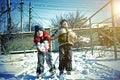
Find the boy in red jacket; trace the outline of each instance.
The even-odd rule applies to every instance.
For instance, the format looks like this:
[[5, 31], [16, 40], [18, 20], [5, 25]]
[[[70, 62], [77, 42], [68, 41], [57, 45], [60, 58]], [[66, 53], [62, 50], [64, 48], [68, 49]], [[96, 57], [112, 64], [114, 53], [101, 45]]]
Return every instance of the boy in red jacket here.
[[[54, 71], [53, 71], [55, 68], [56, 67], [52, 65], [52, 57], [50, 51], [49, 53], [50, 47], [50, 39], [51, 39], [47, 32], [45, 32], [44, 28], [40, 26], [36, 25], [35, 27], [34, 42], [36, 46], [38, 52], [38, 56], [37, 71], [36, 72], [39, 77], [42, 77], [42, 75], [41, 75], [44, 71], [44, 63], [45, 59], [46, 59], [46, 63], [47, 63], [50, 69], [49, 72], [51, 72], [53, 75]], [[46, 55], [46, 58], [45, 57]]]

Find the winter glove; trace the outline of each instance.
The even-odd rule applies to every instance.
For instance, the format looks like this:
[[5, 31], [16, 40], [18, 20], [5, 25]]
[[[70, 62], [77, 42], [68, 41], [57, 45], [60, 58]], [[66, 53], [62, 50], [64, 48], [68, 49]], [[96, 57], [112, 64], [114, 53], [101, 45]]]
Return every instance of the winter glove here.
[[48, 52], [48, 50], [45, 46], [45, 43], [37, 43], [37, 46], [38, 50], [44, 53]]

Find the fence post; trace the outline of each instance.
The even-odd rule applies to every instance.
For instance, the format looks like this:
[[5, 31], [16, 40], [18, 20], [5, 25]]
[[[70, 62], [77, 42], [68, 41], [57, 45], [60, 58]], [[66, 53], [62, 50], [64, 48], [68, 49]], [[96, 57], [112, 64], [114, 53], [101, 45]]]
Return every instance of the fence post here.
[[[51, 39], [50, 46], [50, 51], [54, 50], [53, 49], [52, 41], [53, 42]], [[49, 30], [49, 34], [51, 37], [51, 27]]]
[[112, 20], [112, 24], [113, 36], [114, 44], [114, 48], [115, 60], [117, 60], [117, 53], [116, 40], [117, 42], [116, 37], [116, 33], [114, 20], [114, 12], [113, 8], [114, 10], [113, 4], [113, 0], [111, 0], [111, 12]]
[[90, 38], [91, 48], [91, 52], [93, 56], [93, 44], [92, 33], [91, 20], [92, 19], [89, 19], [89, 23], [90, 31]]

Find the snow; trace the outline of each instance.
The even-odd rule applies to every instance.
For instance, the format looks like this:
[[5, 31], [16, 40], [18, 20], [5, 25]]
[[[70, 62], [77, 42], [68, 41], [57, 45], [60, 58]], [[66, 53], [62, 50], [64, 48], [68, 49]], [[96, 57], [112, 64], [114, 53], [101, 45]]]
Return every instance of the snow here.
[[[119, 80], [120, 78], [120, 67], [119, 69], [120, 63], [120, 55], [118, 52], [118, 60], [114, 60], [114, 52], [110, 51], [98, 50], [94, 50], [93, 53], [94, 53], [92, 56], [91, 51], [92, 50], [88, 50], [87, 52], [84, 50], [80, 50], [82, 51], [73, 51], [73, 69], [71, 75], [67, 75], [65, 70], [63, 76], [60, 80], [71, 80], [84, 79], [91, 80], [96, 79], [94, 80], [98, 79], [107, 80]], [[36, 75], [37, 59], [37, 53], [28, 53], [26, 54], [18, 54], [4, 55], [0, 55], [0, 80], [36, 80]], [[58, 52], [55, 53], [51, 52], [53, 59], [53, 63], [55, 63], [56, 69], [57, 67], [56, 73], [56, 80], [59, 80], [59, 79], [59, 77], [57, 77], [59, 74], [58, 66], [59, 64]], [[43, 65], [47, 66], [45, 68], [45, 73], [49, 69], [47, 65], [45, 64]], [[45, 78], [45, 80], [49, 80], [51, 79]]]

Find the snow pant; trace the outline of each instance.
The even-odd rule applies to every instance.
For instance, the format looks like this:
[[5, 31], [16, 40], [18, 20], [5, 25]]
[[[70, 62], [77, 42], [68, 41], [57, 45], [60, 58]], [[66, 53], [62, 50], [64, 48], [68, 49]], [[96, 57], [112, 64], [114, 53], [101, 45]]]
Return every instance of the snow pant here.
[[73, 47], [66, 45], [62, 45], [64, 46], [60, 46], [59, 49], [59, 71], [63, 71], [65, 69], [67, 71], [71, 71], [72, 69], [72, 52], [71, 48]]
[[[51, 71], [53, 71], [50, 69], [53, 69], [52, 58], [51, 53], [45, 53], [39, 52], [38, 55], [37, 70], [36, 73], [40, 74], [44, 72], [44, 63], [46, 59], [46, 62]], [[46, 57], [45, 58], [45, 56], [46, 56]]]

